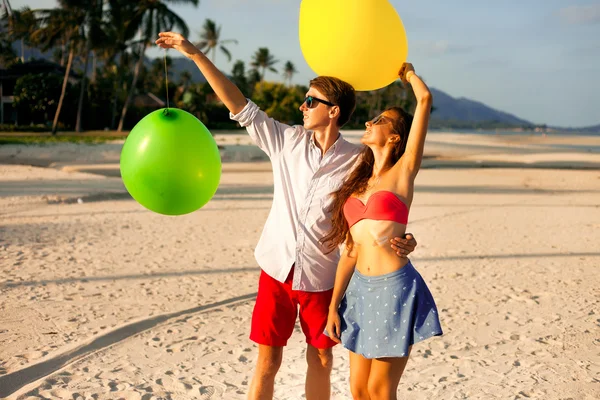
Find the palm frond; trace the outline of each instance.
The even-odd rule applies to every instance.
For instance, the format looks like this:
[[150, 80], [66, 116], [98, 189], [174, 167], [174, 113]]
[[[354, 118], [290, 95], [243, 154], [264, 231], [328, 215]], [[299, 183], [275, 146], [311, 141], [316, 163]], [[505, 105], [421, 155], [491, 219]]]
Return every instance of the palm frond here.
[[195, 46], [199, 48], [199, 50], [204, 51], [208, 46], [208, 42], [206, 41], [200, 41], [202, 42], [195, 43]]
[[220, 48], [220, 49], [227, 57], [229, 62], [230, 60], [231, 62], [231, 58], [232, 58], [230, 53], [228, 49], [221, 45]]

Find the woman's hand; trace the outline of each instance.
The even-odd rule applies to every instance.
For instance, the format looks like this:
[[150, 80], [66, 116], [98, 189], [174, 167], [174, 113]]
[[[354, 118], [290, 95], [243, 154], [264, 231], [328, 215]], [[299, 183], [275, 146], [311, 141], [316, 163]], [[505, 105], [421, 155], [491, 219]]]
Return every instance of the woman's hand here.
[[330, 310], [328, 317], [326, 328], [330, 338], [336, 343], [340, 343], [340, 339], [341, 331], [340, 333], [341, 320], [336, 309], [335, 311]]
[[172, 32], [159, 32], [159, 39], [157, 39], [155, 43], [160, 47], [166, 49], [172, 48], [177, 50], [182, 53], [186, 57], [191, 59], [194, 55], [202, 53], [201, 51], [185, 38], [181, 34]]
[[404, 63], [401, 68], [399, 72], [399, 76], [403, 83], [410, 83], [410, 77], [415, 74], [414, 66], [410, 63]]

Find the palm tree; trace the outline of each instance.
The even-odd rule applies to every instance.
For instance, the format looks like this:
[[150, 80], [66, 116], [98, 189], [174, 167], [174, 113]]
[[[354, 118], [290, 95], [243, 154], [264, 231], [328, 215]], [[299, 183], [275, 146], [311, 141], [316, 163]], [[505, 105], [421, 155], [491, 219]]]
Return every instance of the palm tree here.
[[15, 32], [13, 31], [14, 21], [12, 10], [5, 0], [2, 6], [3, 9], [2, 14], [2, 19], [0, 22], [0, 64], [4, 67], [8, 66], [17, 60], [17, 56], [12, 46], [12, 44], [16, 36]]
[[298, 72], [295, 67], [295, 66], [291, 61], [287, 61], [284, 67], [284, 71], [283, 75], [285, 79], [288, 84], [288, 86], [291, 86], [292, 82], [293, 75]]
[[173, 104], [177, 104], [178, 101], [182, 101], [192, 83], [192, 75], [190, 71], [184, 70], [179, 74], [178, 81], [176, 85], [174, 94], [173, 95]]
[[250, 69], [252, 70], [248, 71], [248, 75], [247, 80], [249, 89], [248, 96], [251, 97], [256, 86], [256, 84], [262, 81], [262, 77], [260, 75], [259, 71], [256, 69]]
[[[143, 72], [141, 78], [141, 84], [144, 88], [144, 92], [149, 92], [160, 96], [161, 93], [165, 93], [165, 86], [166, 82], [172, 84], [171, 76], [172, 58], [166, 55], [165, 59], [159, 58], [154, 59], [151, 64], [150, 69]], [[165, 69], [167, 73], [167, 78], [165, 81]], [[167, 64], [165, 68], [165, 63]]]
[[82, 77], [80, 83], [80, 90], [75, 128], [76, 132], [81, 132], [81, 120], [83, 105], [84, 95], [86, 87], [88, 65], [90, 53], [94, 51], [94, 48], [99, 46], [105, 39], [106, 35], [103, 31], [103, 0], [66, 0], [73, 7], [81, 7], [85, 12], [85, 20], [83, 24], [81, 34], [86, 43], [83, 56], [84, 58], [84, 67]]
[[231, 61], [231, 55], [228, 49], [224, 45], [228, 43], [238, 43], [238, 41], [234, 39], [220, 40], [221, 26], [217, 26], [215, 22], [210, 19], [206, 19], [202, 31], [200, 34], [201, 41], [195, 45], [202, 51], [206, 53], [212, 53], [211, 58], [214, 64], [216, 57], [216, 53], [217, 47], [226, 55], [229, 61]]
[[259, 48], [256, 53], [252, 56], [252, 60], [250, 65], [259, 72], [261, 82], [264, 78], [265, 73], [267, 69], [277, 74], [277, 70], [273, 66], [279, 61], [274, 59], [273, 55], [269, 52], [268, 48]]
[[[107, 17], [108, 23], [106, 27], [107, 43], [99, 51], [99, 55], [104, 61], [104, 68], [106, 73], [113, 77], [113, 95], [111, 103], [110, 120], [110, 128], [115, 130], [117, 123], [118, 106], [120, 95], [123, 91], [124, 84], [123, 83], [127, 76], [127, 66], [131, 59], [130, 55], [127, 51], [132, 44], [131, 42], [136, 32], [132, 31], [127, 28], [129, 21], [133, 19], [134, 13], [136, 12], [135, 3], [128, 0], [108, 0], [109, 8], [108, 6]], [[119, 65], [116, 65], [117, 58]]]
[[[24, 62], [24, 37], [16, 32], [19, 20], [16, 17], [8, 0], [2, 0], [2, 3], [0, 7], [2, 10], [1, 34], [2, 38], [2, 60], [3, 64], [9, 64], [13, 62], [16, 55], [13, 50], [12, 45], [12, 41], [20, 36], [21, 48], [21, 62]], [[24, 11], [28, 9], [25, 7]]]
[[234, 64], [232, 68], [231, 75], [231, 79], [234, 84], [240, 89], [240, 91], [248, 96], [251, 94], [249, 90], [248, 83], [246, 76], [245, 65], [243, 61], [237, 60]]
[[3, 6], [4, 10], [3, 17], [6, 23], [5, 27], [11, 39], [15, 39], [20, 41], [20, 59], [23, 64], [25, 61], [25, 45], [33, 45], [30, 37], [32, 33], [36, 28], [36, 20], [33, 11], [26, 7], [20, 10], [12, 10], [9, 3], [5, 0], [4, 1]]
[[9, 0], [2, 0], [2, 8], [4, 8], [4, 12], [9, 15], [13, 14], [12, 13], [12, 8]]
[[9, 0], [2, 0], [2, 7], [7, 15], [12, 15], [13, 11]]
[[140, 35], [139, 46], [140, 48], [138, 60], [135, 66], [133, 80], [123, 107], [118, 127], [118, 132], [122, 131], [128, 108], [136, 88], [137, 83], [144, 58], [145, 52], [149, 44], [153, 43], [159, 32], [176, 28], [185, 36], [189, 36], [189, 30], [184, 20], [167, 7], [166, 3], [189, 4], [198, 5], [199, 0], [141, 0], [135, 4], [135, 12], [132, 20], [127, 23], [127, 32], [130, 34], [139, 31]]
[[16, 61], [17, 57], [12, 47], [12, 40], [11, 36], [1, 31], [0, 36], [0, 65], [5, 67], [10, 65]]
[[180, 73], [179, 78], [179, 85], [183, 86], [184, 90], [187, 89], [192, 82], [192, 75], [189, 71], [185, 70]]
[[38, 27], [31, 35], [31, 40], [39, 44], [43, 52], [61, 43], [65, 43], [69, 53], [67, 64], [65, 71], [61, 93], [55, 114], [52, 129], [52, 135], [56, 135], [59, 118], [66, 91], [69, 76], [74, 56], [77, 49], [81, 47], [81, 34], [86, 18], [87, 11], [73, 4], [78, 2], [74, 0], [59, 0], [60, 8], [45, 10], [38, 10], [34, 11], [38, 23]]

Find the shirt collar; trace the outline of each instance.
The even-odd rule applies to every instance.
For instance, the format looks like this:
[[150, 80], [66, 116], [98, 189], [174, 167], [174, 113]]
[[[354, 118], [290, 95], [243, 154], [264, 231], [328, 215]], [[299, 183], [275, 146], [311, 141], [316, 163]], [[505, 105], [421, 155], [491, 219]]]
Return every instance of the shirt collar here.
[[[330, 150], [334, 152], [335, 153], [346, 141], [341, 132], [338, 132], [338, 137], [334, 143], [332, 145], [328, 151]], [[318, 150], [318, 146], [316, 145], [315, 138], [315, 133], [314, 131], [310, 131], [310, 140], [311, 146]]]

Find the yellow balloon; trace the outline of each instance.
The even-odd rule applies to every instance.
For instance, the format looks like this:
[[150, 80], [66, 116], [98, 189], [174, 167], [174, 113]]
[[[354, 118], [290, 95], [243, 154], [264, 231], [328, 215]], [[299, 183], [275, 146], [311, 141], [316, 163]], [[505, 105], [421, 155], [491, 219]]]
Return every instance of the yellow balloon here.
[[336, 77], [349, 83], [358, 91], [375, 90], [386, 86], [398, 79], [398, 73], [402, 65], [407, 60], [408, 46], [405, 29], [399, 15], [388, 0], [302, 0], [300, 9], [299, 26], [300, 46], [306, 61], [316, 74]]

